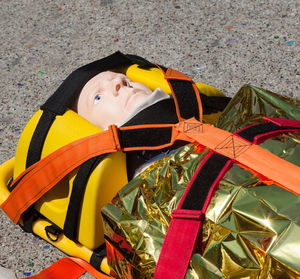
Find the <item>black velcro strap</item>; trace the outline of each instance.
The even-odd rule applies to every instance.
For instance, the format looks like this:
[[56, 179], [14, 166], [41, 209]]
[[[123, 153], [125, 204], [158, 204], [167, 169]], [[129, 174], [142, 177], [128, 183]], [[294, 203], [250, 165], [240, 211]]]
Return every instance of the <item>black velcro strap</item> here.
[[35, 163], [40, 160], [41, 154], [45, 139], [52, 124], [55, 119], [56, 115], [53, 113], [49, 111], [43, 111], [43, 112], [36, 127], [31, 140], [27, 154], [26, 167], [27, 168], [34, 164]]
[[172, 127], [162, 127], [158, 128], [157, 127], [153, 128], [145, 128], [126, 130], [119, 130], [119, 138], [121, 146], [121, 148], [141, 147], [160, 146], [171, 142], [172, 134]]
[[194, 180], [182, 204], [181, 209], [198, 210], [202, 210], [206, 200], [209, 191], [225, 166], [230, 159], [222, 155], [214, 152], [202, 166]]
[[198, 120], [199, 120], [199, 113], [198, 102], [192, 82], [189, 81], [177, 80], [170, 79], [169, 81], [171, 85], [177, 101], [181, 117], [185, 119], [188, 119], [194, 117]]
[[201, 103], [202, 103], [203, 114], [210, 114], [220, 112], [222, 112], [230, 101], [231, 99], [230, 97], [220, 96], [208, 96], [200, 92]]
[[282, 127], [270, 122], [266, 123], [250, 126], [237, 132], [236, 134], [250, 142], [254, 142], [255, 137], [261, 135], [266, 134], [272, 132], [276, 133], [277, 131], [280, 132], [289, 131], [287, 130], [295, 129], [299, 130], [299, 128], [297, 127]]
[[28, 208], [22, 215], [23, 220], [23, 224], [19, 226], [26, 232], [30, 233], [34, 233], [32, 229], [33, 225], [34, 222], [38, 219], [38, 215], [34, 208], [34, 206], [32, 206]]
[[[172, 88], [172, 90], [175, 96], [174, 97], [177, 101], [180, 113], [180, 116], [185, 119], [188, 119], [194, 117], [198, 120], [199, 120], [199, 109], [198, 102], [192, 81], [187, 81], [178, 79], [168, 79], [169, 82]], [[162, 71], [166, 74], [168, 69], [169, 68], [163, 67], [165, 66], [158, 65]]]
[[[193, 86], [193, 82], [177, 79], [168, 79], [171, 86], [179, 107], [180, 115], [182, 118], [187, 119], [194, 117], [199, 121], [199, 109], [197, 97], [195, 90]], [[220, 112], [218, 111], [223, 111], [231, 99], [230, 97], [220, 96], [208, 96], [200, 92], [199, 91], [203, 112], [203, 114], [210, 114]], [[166, 73], [168, 69], [160, 65], [158, 66]]]
[[96, 270], [101, 271], [100, 269], [101, 263], [103, 259], [106, 255], [107, 253], [106, 249], [106, 245], [104, 244], [102, 245], [94, 251], [90, 259], [90, 263]]
[[152, 124], [174, 124], [178, 123], [178, 120], [176, 112], [176, 109], [173, 98], [169, 98], [160, 101], [154, 104], [147, 107], [134, 116], [127, 122], [122, 126], [126, 126], [143, 125]]
[[68, 207], [63, 230], [65, 235], [70, 239], [74, 241], [77, 241], [78, 228], [79, 216], [83, 198], [88, 180], [92, 172], [100, 162], [104, 159], [106, 155], [101, 155], [91, 159], [84, 163], [80, 168], [74, 180], [71, 194]]

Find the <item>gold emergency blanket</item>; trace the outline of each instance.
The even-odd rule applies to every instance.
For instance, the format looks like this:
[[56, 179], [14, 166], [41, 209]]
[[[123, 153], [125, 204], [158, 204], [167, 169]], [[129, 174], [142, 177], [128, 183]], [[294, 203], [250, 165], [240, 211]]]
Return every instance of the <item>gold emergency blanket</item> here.
[[[203, 227], [202, 254], [192, 254], [186, 278], [300, 278], [300, 197], [282, 188], [269, 179], [239, 164], [234, 164], [221, 181], [219, 187], [207, 210]], [[172, 154], [157, 161], [127, 184], [110, 203], [103, 208], [104, 229], [107, 242], [108, 260], [115, 278], [153, 278], [154, 271], [167, 230], [170, 223], [172, 210], [176, 208], [195, 171], [210, 149], [197, 145], [186, 145]], [[300, 120], [300, 101], [280, 96], [271, 92], [248, 85], [244, 85], [228, 105], [217, 122], [217, 127], [233, 132], [249, 125], [262, 122], [262, 116], [287, 118]], [[266, 140], [261, 147], [288, 161], [300, 166], [300, 134], [290, 134]]]

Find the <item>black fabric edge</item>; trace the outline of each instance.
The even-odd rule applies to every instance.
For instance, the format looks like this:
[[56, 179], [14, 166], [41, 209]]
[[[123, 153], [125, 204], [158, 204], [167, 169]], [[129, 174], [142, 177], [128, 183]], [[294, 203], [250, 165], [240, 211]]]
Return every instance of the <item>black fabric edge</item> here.
[[120, 143], [122, 148], [141, 147], [145, 147], [158, 146], [166, 144], [171, 142], [172, 134], [172, 128], [170, 127], [163, 127], [161, 128], [144, 128], [128, 130], [119, 130], [119, 135]]
[[41, 159], [41, 154], [45, 140], [49, 130], [55, 119], [56, 115], [51, 112], [47, 111], [43, 111], [43, 112], [34, 131], [33, 136], [32, 136], [28, 150], [26, 162], [26, 168], [30, 167], [32, 165]]
[[92, 253], [92, 255], [90, 259], [90, 264], [97, 270], [103, 273], [100, 268], [102, 260], [106, 256], [107, 252], [106, 251], [106, 247], [105, 243], [104, 243]]
[[92, 172], [98, 165], [107, 155], [101, 155], [91, 159], [82, 164], [74, 180], [71, 194], [69, 202], [63, 229], [65, 236], [72, 240], [76, 242], [77, 240], [78, 228], [79, 220], [79, 216], [83, 198], [87, 183]]
[[269, 123], [256, 124], [258, 125], [251, 126], [241, 130], [235, 133], [249, 142], [254, 142], [255, 137], [267, 133], [272, 132], [276, 133], [276, 131], [287, 131], [292, 129], [296, 129], [300, 130], [299, 128], [295, 127], [282, 127], [275, 124], [271, 122], [267, 122]]
[[195, 210], [202, 210], [208, 195], [210, 189], [227, 163], [231, 159], [227, 157], [217, 153], [213, 153], [208, 159], [201, 167], [195, 179], [183, 201], [182, 205], [180, 209]]

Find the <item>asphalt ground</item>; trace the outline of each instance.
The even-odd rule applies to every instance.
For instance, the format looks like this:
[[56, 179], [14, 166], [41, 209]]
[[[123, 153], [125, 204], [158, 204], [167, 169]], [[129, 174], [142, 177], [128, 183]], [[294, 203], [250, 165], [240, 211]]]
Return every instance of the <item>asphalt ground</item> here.
[[[263, 0], [259, 1], [233, 0], [201, 0], [128, 1], [114, 0], [72, 0], [68, 1], [34, 0], [13, 1], [1, 0], [0, 19], [1, 31], [0, 66], [0, 164], [13, 157], [22, 130], [29, 119], [72, 71], [83, 65], [106, 56], [118, 50], [127, 53], [142, 56], [149, 60], [178, 70], [193, 77], [195, 81], [215, 86], [229, 96], [233, 96], [243, 84], [248, 83], [288, 96], [299, 98], [300, 74], [299, 68], [300, 56], [300, 4], [299, 0]], [[44, 241], [32, 235], [25, 233], [0, 212], [0, 265], [13, 270], [19, 278], [34, 274], [65, 255]]]

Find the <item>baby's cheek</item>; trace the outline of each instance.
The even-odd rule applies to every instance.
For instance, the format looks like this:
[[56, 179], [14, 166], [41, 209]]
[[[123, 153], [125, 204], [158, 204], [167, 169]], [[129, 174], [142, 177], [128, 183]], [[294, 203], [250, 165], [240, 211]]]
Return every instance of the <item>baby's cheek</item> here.
[[103, 129], [107, 128], [110, 125], [117, 123], [122, 116], [121, 116], [119, 111], [116, 107], [111, 104], [105, 104], [107, 105], [102, 104], [100, 109], [100, 106], [96, 107], [93, 112], [93, 117], [94, 123], [97, 123], [97, 126]]

